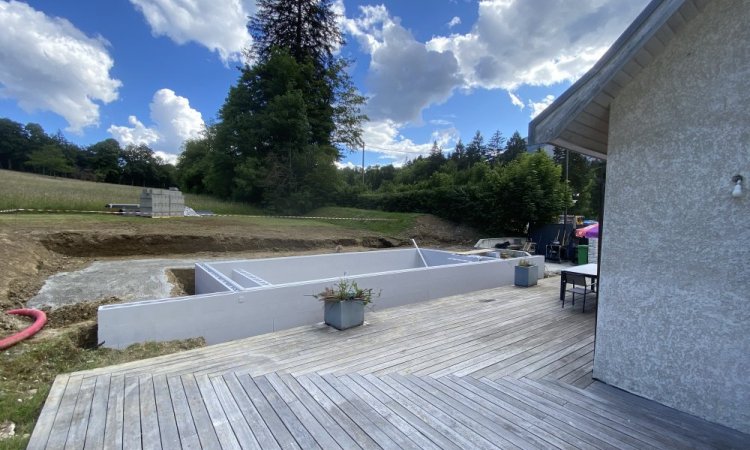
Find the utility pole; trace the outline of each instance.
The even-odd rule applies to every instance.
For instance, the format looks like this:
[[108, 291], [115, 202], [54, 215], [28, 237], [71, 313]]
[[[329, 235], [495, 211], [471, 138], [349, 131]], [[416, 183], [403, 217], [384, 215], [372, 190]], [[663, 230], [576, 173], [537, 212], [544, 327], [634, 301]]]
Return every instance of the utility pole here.
[[362, 174], [363, 188], [365, 185], [365, 145], [363, 141], [362, 156]]

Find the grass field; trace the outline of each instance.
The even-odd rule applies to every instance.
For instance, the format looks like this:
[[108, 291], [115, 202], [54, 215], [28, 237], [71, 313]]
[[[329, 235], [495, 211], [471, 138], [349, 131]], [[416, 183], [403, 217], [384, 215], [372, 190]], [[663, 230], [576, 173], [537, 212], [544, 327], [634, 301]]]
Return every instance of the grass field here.
[[[91, 182], [4, 170], [0, 170], [0, 210], [21, 208], [28, 209], [59, 209], [104, 211], [107, 203], [139, 203], [142, 187]], [[262, 214], [259, 209], [250, 205], [223, 201], [204, 195], [185, 194], [185, 205], [197, 210], [210, 210], [218, 214]]]
[[[32, 209], [106, 211], [106, 203], [138, 203], [142, 188], [138, 187], [91, 182], [0, 170], [0, 210], [17, 209]], [[249, 225], [262, 226], [273, 228], [298, 228], [314, 222], [319, 225], [366, 231], [394, 236], [410, 228], [421, 214], [397, 213], [337, 207], [323, 207], [310, 212], [306, 216], [313, 217], [388, 219], [377, 221], [326, 219], [313, 219], [306, 221], [273, 217], [255, 217], [233, 218]], [[142, 218], [105, 215], [73, 215], [69, 214], [41, 215], [0, 215], [0, 224], [20, 221], [32, 226], [52, 226], [56, 223], [79, 224], [101, 222], [144, 223]], [[204, 195], [185, 194], [186, 205], [199, 210], [210, 210], [216, 213], [243, 216], [264, 216], [265, 212], [252, 205], [223, 201]], [[195, 221], [195, 218], [176, 218], [169, 221]], [[221, 223], [222, 218], [203, 218], [199, 220], [213, 220]]]
[[312, 211], [307, 215], [312, 217], [353, 218], [386, 219], [388, 220], [368, 221], [345, 220], [329, 219], [319, 219], [322, 221], [336, 225], [352, 229], [360, 229], [384, 234], [385, 235], [394, 236], [412, 227], [416, 218], [422, 214], [410, 213], [393, 213], [389, 212], [339, 207], [324, 207]]

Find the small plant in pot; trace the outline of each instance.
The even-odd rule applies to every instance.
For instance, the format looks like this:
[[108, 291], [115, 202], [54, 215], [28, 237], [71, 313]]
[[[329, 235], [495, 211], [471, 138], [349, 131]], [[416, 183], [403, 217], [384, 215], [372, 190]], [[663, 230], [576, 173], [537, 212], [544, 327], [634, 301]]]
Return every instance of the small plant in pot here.
[[538, 267], [528, 260], [526, 259], [522, 259], [515, 268], [514, 277], [514, 283], [516, 286], [529, 287], [537, 284], [538, 274]]
[[351, 328], [357, 326], [362, 325], [364, 321], [364, 306], [372, 302], [373, 295], [378, 296], [380, 294], [373, 294], [373, 289], [369, 288], [360, 288], [355, 281], [349, 281], [345, 279], [341, 279], [332, 287], [326, 287], [323, 292], [312, 296], [324, 302], [324, 319], [326, 324], [340, 330]]

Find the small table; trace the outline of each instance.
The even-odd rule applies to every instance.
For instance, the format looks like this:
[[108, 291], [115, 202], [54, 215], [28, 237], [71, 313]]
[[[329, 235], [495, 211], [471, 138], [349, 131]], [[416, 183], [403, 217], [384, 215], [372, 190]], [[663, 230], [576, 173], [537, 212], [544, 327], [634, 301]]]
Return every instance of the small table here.
[[576, 266], [561, 271], [560, 301], [564, 301], [567, 281], [567, 274], [571, 273], [583, 275], [592, 279], [593, 291], [596, 292], [598, 288], [597, 284], [598, 282], [598, 263], [590, 263], [587, 264]]

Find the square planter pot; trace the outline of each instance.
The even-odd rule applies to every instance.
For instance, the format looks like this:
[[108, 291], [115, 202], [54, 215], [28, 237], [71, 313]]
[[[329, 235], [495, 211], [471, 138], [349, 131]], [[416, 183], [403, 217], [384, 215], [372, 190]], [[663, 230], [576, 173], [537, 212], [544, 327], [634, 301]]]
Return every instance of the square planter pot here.
[[516, 286], [520, 286], [525, 287], [533, 286], [537, 284], [538, 274], [538, 266], [515, 266], [515, 274], [514, 281]]
[[343, 330], [357, 326], [362, 325], [364, 321], [364, 302], [355, 300], [346, 300], [348, 301], [324, 302], [324, 320], [326, 324], [339, 330]]

